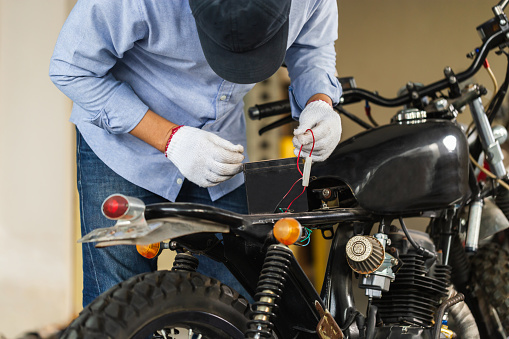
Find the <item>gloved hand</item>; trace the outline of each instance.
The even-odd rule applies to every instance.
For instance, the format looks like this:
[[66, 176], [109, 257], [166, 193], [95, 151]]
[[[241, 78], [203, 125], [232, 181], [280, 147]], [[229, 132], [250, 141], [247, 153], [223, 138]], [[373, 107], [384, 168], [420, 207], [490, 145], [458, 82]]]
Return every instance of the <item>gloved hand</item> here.
[[321, 100], [311, 102], [307, 105], [300, 115], [298, 128], [294, 130], [293, 144], [295, 148], [293, 153], [297, 156], [302, 145], [301, 156], [307, 157], [313, 146], [313, 137], [310, 131], [305, 130], [312, 129], [315, 140], [315, 144], [311, 156], [314, 161], [323, 161], [327, 159], [339, 143], [342, 130], [340, 116], [332, 108], [329, 104]]
[[165, 152], [166, 157], [175, 164], [175, 165], [187, 179], [201, 187], [209, 187], [214, 186], [232, 177], [242, 170], [243, 153], [244, 149], [242, 145], [235, 145], [228, 141], [210, 132], [187, 126], [182, 126], [172, 136]]

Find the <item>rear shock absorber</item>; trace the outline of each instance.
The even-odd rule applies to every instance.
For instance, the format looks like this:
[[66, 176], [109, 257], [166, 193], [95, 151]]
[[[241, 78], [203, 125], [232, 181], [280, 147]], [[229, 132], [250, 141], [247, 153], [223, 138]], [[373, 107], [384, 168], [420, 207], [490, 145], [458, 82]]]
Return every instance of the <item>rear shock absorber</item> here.
[[190, 253], [188, 252], [184, 252], [182, 253], [178, 253], [175, 257], [172, 268], [172, 272], [173, 271], [196, 272], [196, 270], [199, 264], [199, 260]]
[[269, 246], [260, 275], [256, 290], [255, 299], [252, 309], [251, 321], [248, 324], [248, 328], [245, 333], [245, 338], [253, 338], [257, 339], [264, 338], [271, 338], [273, 325], [272, 320], [276, 317], [275, 310], [278, 306], [277, 303], [283, 292], [284, 284], [286, 280], [291, 262], [290, 260], [293, 255], [292, 251], [287, 246], [280, 244]]

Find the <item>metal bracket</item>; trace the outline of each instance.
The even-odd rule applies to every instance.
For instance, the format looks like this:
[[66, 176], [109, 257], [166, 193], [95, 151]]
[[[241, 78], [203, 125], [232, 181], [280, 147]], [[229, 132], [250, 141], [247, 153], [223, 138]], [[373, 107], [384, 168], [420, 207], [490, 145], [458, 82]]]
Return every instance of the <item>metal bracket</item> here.
[[143, 218], [132, 221], [119, 220], [115, 226], [106, 228], [100, 228], [93, 231], [77, 241], [80, 242], [96, 242], [96, 247], [103, 247], [117, 245], [145, 245], [160, 242], [165, 240], [196, 233], [208, 232], [219, 233], [230, 233], [229, 226], [224, 225], [207, 220], [179, 216], [177, 217], [169, 217], [157, 219], [153, 219], [148, 222]]
[[344, 336], [339, 326], [328, 310], [324, 310], [318, 301], [315, 301], [315, 306], [320, 315], [321, 319], [318, 324], [316, 330], [319, 338], [324, 339], [343, 339]]

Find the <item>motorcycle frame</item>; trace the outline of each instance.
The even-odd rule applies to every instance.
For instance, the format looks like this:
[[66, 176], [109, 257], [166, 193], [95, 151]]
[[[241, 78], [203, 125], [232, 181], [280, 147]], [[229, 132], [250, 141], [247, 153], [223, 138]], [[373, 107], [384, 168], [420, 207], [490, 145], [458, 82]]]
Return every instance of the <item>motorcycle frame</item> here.
[[[359, 332], [356, 321], [351, 321], [352, 316], [360, 316], [356, 309], [353, 295], [352, 272], [346, 260], [344, 249], [349, 238], [354, 232], [354, 226], [367, 230], [380, 221], [380, 217], [358, 208], [341, 208], [326, 211], [291, 213], [291, 217], [295, 218], [303, 225], [312, 225], [316, 228], [330, 230], [333, 225], [337, 224], [332, 243], [321, 293], [319, 294], [296, 259], [292, 257], [284, 292], [278, 304], [277, 316], [274, 323], [278, 330], [293, 337], [299, 332], [308, 333], [315, 333], [316, 326], [321, 317], [314, 305], [317, 300], [323, 308], [328, 310], [341, 327], [350, 322], [350, 329], [343, 328], [353, 334]], [[266, 247], [276, 242], [272, 237], [272, 228], [275, 221], [281, 218], [281, 214], [240, 215], [232, 212], [221, 210], [221, 215], [207, 212], [207, 220], [227, 224], [232, 232], [223, 234], [222, 243], [218, 243], [214, 233], [203, 233], [184, 236], [175, 240], [179, 247], [193, 252], [203, 253], [213, 259], [223, 263], [253, 297], [265, 257]], [[187, 203], [185, 204], [156, 204], [146, 206], [145, 216], [147, 220], [179, 216], [189, 218], [204, 219], [203, 205]], [[290, 325], [299, 323], [298, 327]], [[307, 307], [303, 307], [302, 299]]]

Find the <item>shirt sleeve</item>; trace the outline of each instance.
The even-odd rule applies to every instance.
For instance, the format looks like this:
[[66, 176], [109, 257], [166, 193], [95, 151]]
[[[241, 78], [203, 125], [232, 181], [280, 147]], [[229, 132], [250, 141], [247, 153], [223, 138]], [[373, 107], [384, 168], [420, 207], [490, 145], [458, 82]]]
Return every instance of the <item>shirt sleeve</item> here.
[[142, 11], [137, 1], [133, 0], [78, 0], [65, 23], [58, 38], [50, 63], [49, 75], [54, 84], [77, 105], [84, 109], [88, 116], [79, 117], [98, 126], [113, 134], [126, 133], [133, 129], [143, 117], [148, 110], [148, 106], [144, 104], [127, 83], [119, 81], [112, 75], [110, 71], [117, 61], [122, 58], [124, 53], [133, 47], [135, 42], [144, 38], [149, 29], [143, 19]]
[[310, 97], [315, 94], [320, 93], [328, 95], [332, 100], [334, 104], [338, 103], [342, 93], [341, 86], [336, 76], [336, 55], [334, 43], [338, 36], [338, 15], [337, 4], [335, 0], [321, 0], [315, 5], [309, 18], [295, 41], [288, 50], [285, 58], [291, 80], [291, 85], [289, 89], [289, 94], [293, 117], [298, 118]]

